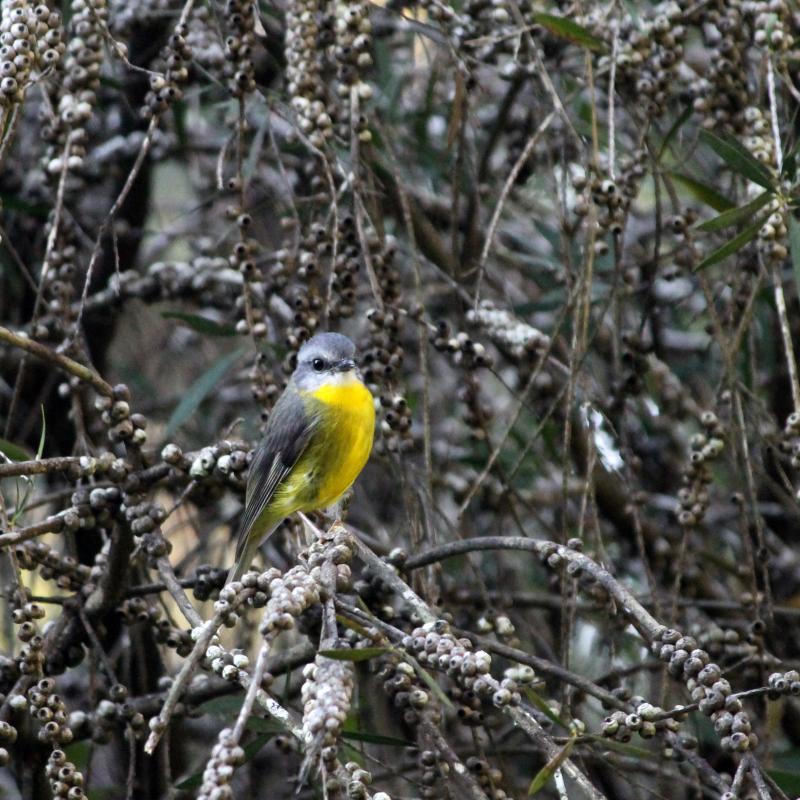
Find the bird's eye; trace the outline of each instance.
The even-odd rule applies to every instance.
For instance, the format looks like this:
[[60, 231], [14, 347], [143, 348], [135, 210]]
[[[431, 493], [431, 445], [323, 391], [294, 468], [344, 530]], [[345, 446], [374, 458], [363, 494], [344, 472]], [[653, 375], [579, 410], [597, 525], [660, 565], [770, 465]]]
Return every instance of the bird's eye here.
[[312, 362], [312, 367], [315, 371], [320, 372], [325, 369], [325, 361], [320, 358], [315, 358]]

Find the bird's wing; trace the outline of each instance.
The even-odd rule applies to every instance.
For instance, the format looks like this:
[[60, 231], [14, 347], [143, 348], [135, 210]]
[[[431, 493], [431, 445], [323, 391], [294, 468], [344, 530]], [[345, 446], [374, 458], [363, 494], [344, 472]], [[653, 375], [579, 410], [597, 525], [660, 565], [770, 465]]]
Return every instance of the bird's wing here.
[[237, 543], [237, 559], [244, 549], [253, 525], [272, 499], [276, 490], [305, 450], [316, 428], [317, 417], [307, 410], [304, 401], [297, 392], [290, 389], [283, 393], [270, 415], [262, 442], [257, 449], [250, 468], [246, 491], [246, 500]]

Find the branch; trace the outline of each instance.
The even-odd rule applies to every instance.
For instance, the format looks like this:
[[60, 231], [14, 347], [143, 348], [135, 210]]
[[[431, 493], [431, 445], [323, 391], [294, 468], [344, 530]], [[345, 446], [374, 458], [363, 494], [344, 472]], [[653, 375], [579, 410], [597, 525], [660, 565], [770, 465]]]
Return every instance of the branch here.
[[112, 387], [90, 368], [39, 343], [26, 337], [15, 333], [0, 325], [0, 340], [31, 354], [44, 361], [49, 363], [91, 385], [97, 392], [105, 396], [112, 397], [113, 393]]

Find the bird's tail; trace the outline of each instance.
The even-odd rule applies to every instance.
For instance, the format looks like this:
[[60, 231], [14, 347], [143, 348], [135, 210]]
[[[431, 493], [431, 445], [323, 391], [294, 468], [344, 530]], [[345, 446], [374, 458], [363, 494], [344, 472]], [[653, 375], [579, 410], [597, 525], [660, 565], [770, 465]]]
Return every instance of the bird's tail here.
[[241, 549], [237, 548], [237, 554], [236, 561], [229, 573], [227, 579], [227, 583], [240, 580], [242, 576], [249, 568], [257, 552], [261, 541], [257, 538], [248, 538]]
[[253, 529], [244, 536], [240, 534], [237, 544], [235, 564], [230, 571], [227, 578], [227, 583], [238, 580], [248, 571], [254, 559], [261, 544], [265, 542], [278, 526], [281, 520], [279, 520], [267, 526], [266, 530], [255, 535]]

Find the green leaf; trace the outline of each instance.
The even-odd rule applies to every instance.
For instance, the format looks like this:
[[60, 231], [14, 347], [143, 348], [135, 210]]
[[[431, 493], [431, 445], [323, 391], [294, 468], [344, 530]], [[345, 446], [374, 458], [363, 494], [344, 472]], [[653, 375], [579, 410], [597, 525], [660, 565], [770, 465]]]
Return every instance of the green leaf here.
[[29, 451], [22, 446], [16, 444], [5, 439], [0, 438], [0, 453], [2, 453], [10, 459], [14, 461], [23, 461], [30, 460], [32, 456]]
[[241, 707], [243, 700], [242, 696], [237, 694], [229, 694], [220, 696], [209, 700], [197, 707], [197, 711], [201, 714], [209, 714], [215, 716], [226, 718], [237, 715]]
[[565, 729], [569, 730], [569, 723], [564, 720], [552, 710], [549, 704], [534, 690], [528, 686], [523, 689], [524, 693], [530, 702], [549, 718], [551, 721]]
[[715, 217], [696, 226], [697, 229], [703, 231], [718, 231], [750, 218], [774, 197], [773, 193], [766, 191], [751, 201], [742, 206], [727, 210]]
[[788, 223], [789, 241], [791, 257], [795, 281], [795, 287], [796, 291], [800, 296], [800, 223], [791, 212], [788, 216]]
[[668, 131], [662, 142], [657, 155], [657, 160], [659, 164], [666, 150], [678, 132], [689, 119], [693, 112], [693, 108], [690, 104], [684, 110], [681, 115], [677, 118]]
[[191, 386], [173, 412], [167, 424], [164, 435], [166, 439], [176, 430], [191, 416], [202, 402], [210, 393], [244, 352], [244, 347], [228, 354], [221, 359], [208, 370]]
[[735, 204], [710, 186], [706, 185], [686, 174], [674, 172], [669, 172], [670, 177], [676, 182], [683, 186], [699, 201], [719, 212], [734, 208]]
[[589, 734], [588, 736], [601, 748], [618, 752], [633, 758], [648, 760], [653, 760], [659, 757], [656, 752], [644, 748], [610, 739], [600, 736]]
[[710, 254], [697, 265], [694, 270], [696, 272], [706, 268], [723, 260], [729, 256], [737, 252], [755, 237], [759, 229], [764, 223], [766, 216], [746, 228], [739, 234], [722, 246]]
[[358, 623], [340, 614], [336, 614], [336, 619], [339, 624], [349, 629], [353, 630], [361, 636], [366, 638], [368, 635], [367, 629]]
[[285, 732], [286, 727], [277, 722], [273, 719], [261, 718], [263, 717], [250, 716], [246, 724], [247, 728], [257, 733], [275, 735]]
[[451, 710], [455, 710], [453, 704], [433, 677], [433, 676], [424, 669], [414, 657], [404, 653], [405, 660], [411, 663], [417, 673], [430, 689], [442, 705]]
[[529, 797], [538, 793], [549, 781], [562, 764], [567, 760], [575, 744], [575, 737], [571, 736], [570, 738], [558, 753], [544, 765], [531, 782], [527, 794]]
[[369, 648], [351, 649], [338, 649], [320, 650], [319, 655], [335, 660], [355, 662], [366, 661], [389, 652], [391, 648], [383, 647], [367, 647]]
[[37, 460], [41, 459], [44, 447], [46, 432], [46, 421], [45, 416], [44, 405], [42, 404], [40, 408], [41, 410], [42, 424], [42, 428], [39, 441], [35, 458]]
[[601, 54], [607, 52], [607, 48], [604, 42], [593, 35], [583, 27], [564, 17], [543, 13], [534, 13], [534, 21], [556, 36]]
[[414, 742], [383, 735], [360, 731], [343, 729], [342, 734], [342, 738], [374, 744], [385, 745], [394, 747], [413, 748], [417, 746]]
[[774, 190], [774, 180], [772, 175], [765, 165], [760, 162], [742, 145], [733, 137], [726, 135], [721, 137], [707, 130], [702, 130], [699, 137], [714, 150], [729, 166], [741, 175], [769, 190]]
[[783, 769], [767, 769], [767, 773], [783, 791], [792, 795], [800, 794], [800, 772], [791, 771]]
[[235, 326], [231, 325], [222, 324], [202, 316], [178, 311], [164, 311], [160, 315], [166, 319], [174, 319], [179, 321], [188, 327], [202, 334], [206, 335], [224, 337], [230, 337], [237, 336]]

